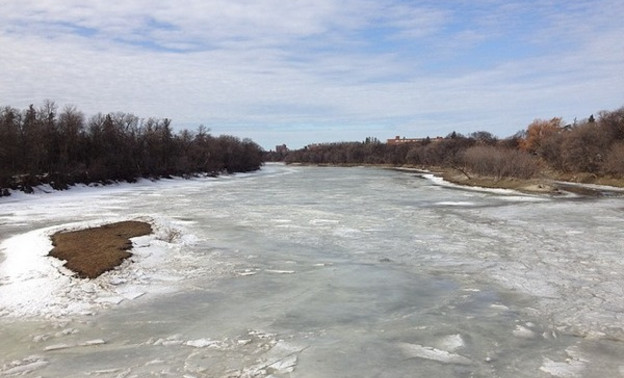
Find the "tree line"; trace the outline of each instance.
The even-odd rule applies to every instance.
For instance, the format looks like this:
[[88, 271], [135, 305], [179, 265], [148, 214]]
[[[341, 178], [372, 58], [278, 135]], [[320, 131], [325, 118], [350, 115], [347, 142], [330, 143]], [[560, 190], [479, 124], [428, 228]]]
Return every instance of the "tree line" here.
[[624, 107], [611, 111], [600, 111], [598, 115], [566, 125], [561, 118], [534, 121], [525, 129], [510, 137], [500, 139], [486, 131], [477, 131], [466, 136], [453, 132], [444, 138], [432, 139], [427, 138], [416, 142], [391, 144], [382, 143], [374, 138], [368, 138], [362, 142], [344, 142], [312, 145], [285, 153], [269, 155], [269, 159], [282, 160], [288, 163], [354, 165], [362, 164], [405, 165], [427, 167], [456, 168], [467, 174], [476, 174], [500, 179], [505, 177], [527, 179], [544, 172], [551, 172], [570, 176], [578, 173], [624, 178]]
[[222, 173], [245, 172], [259, 169], [263, 163], [264, 150], [251, 140], [227, 135], [214, 137], [202, 125], [195, 131], [184, 130], [176, 134], [172, 129], [171, 120], [154, 118], [141, 119], [133, 114], [120, 112], [103, 114], [99, 113], [87, 119], [83, 113], [73, 106], [65, 106], [60, 112], [55, 102], [47, 101], [40, 108], [30, 105], [27, 109], [21, 110], [8, 106], [0, 108], [0, 195], [7, 195], [10, 189], [17, 189], [32, 193], [32, 187], [41, 184], [48, 184], [57, 189], [64, 189], [76, 183], [107, 183], [113, 181], [124, 181], [133, 182], [140, 178], [159, 178], [173, 176], [187, 177], [200, 173], [215, 175]]

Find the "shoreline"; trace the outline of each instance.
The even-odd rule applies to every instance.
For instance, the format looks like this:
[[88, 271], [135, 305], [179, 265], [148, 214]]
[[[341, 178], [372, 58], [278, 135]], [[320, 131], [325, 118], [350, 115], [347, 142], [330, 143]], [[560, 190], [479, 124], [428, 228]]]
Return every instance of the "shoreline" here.
[[[318, 164], [298, 163], [271, 162], [267, 164], [282, 164], [286, 166], [301, 167], [363, 167], [385, 169], [418, 174], [431, 174], [455, 185], [475, 188], [511, 190], [527, 194], [540, 195], [563, 196], [571, 194], [589, 197], [601, 197], [624, 196], [624, 179], [588, 174], [569, 175], [549, 173], [543, 173], [538, 177], [527, 179], [521, 179], [508, 177], [498, 178], [468, 173], [456, 168], [433, 166], [427, 167], [421, 166], [381, 164]], [[0, 196], [0, 204], [5, 200], [9, 202], [43, 194], [61, 193], [77, 189], [92, 189], [114, 187], [131, 187], [149, 182], [185, 181], [203, 179], [212, 180], [216, 177], [204, 175], [187, 178], [181, 177], [170, 177], [163, 180], [154, 180], [140, 179], [133, 183], [125, 182], [116, 182], [112, 185], [78, 184], [70, 186], [65, 190], [56, 190], [47, 185], [34, 187], [34, 192], [27, 194], [18, 190], [10, 191], [11, 196]]]
[[540, 195], [541, 194], [557, 196], [569, 193], [584, 196], [594, 197], [613, 196], [624, 196], [624, 181], [605, 177], [586, 176], [562, 177], [539, 177], [528, 179], [522, 179], [507, 177], [498, 179], [493, 177], [476, 175], [477, 174], [468, 175], [459, 169], [453, 168], [433, 167], [429, 169], [422, 167], [398, 166], [382, 166], [388, 169], [405, 172], [412, 172], [418, 174], [431, 174], [455, 185], [477, 188], [515, 190], [523, 193]]
[[511, 190], [527, 194], [540, 195], [563, 196], [570, 193], [581, 196], [594, 197], [624, 196], [624, 179], [597, 176], [589, 174], [565, 175], [554, 175], [543, 173], [538, 177], [527, 179], [522, 179], [509, 177], [499, 178], [474, 174], [468, 175], [458, 168], [433, 166], [429, 167], [404, 165], [398, 166], [387, 164], [318, 164], [296, 163], [283, 163], [292, 166], [337, 167], [365, 167], [385, 169], [418, 174], [430, 174], [440, 178], [449, 183], [465, 187], [491, 189]]
[[[496, 179], [498, 178], [476, 175], [472, 175], [469, 177], [459, 170], [451, 168], [431, 172], [447, 181], [458, 185], [496, 189], [508, 189], [530, 194], [543, 194], [555, 196], [559, 196], [571, 193], [576, 195], [592, 197], [617, 196], [624, 196], [624, 187], [609, 185], [614, 183], [623, 184], [619, 181], [610, 180], [607, 178], [595, 178], [596, 183], [592, 182], [579, 182], [549, 177], [533, 178], [529, 179], [507, 178]], [[602, 183], [606, 180], [606, 184]]]

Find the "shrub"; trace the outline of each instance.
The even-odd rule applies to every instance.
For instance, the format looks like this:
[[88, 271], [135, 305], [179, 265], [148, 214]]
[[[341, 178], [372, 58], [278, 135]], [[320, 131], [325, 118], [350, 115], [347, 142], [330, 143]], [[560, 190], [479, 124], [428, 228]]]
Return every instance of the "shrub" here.
[[566, 136], [561, 147], [561, 155], [565, 169], [569, 171], [578, 172], [598, 173], [605, 157], [605, 152], [609, 150], [611, 140], [608, 134], [604, 128], [597, 127], [594, 123], [586, 123], [573, 128]]
[[481, 145], [468, 148], [463, 155], [464, 166], [471, 172], [481, 175], [494, 177], [500, 179], [507, 177], [526, 179], [533, 177], [538, 171], [538, 165], [535, 157], [526, 152], [517, 150], [498, 147]]
[[603, 170], [605, 173], [620, 177], [624, 176], [624, 142], [620, 142], [613, 145], [607, 155], [603, 165]]
[[520, 148], [529, 152], [539, 154], [544, 139], [548, 138], [555, 134], [562, 132], [562, 122], [561, 118], [555, 117], [548, 121], [539, 119], [534, 120], [527, 128], [526, 137], [520, 142]]

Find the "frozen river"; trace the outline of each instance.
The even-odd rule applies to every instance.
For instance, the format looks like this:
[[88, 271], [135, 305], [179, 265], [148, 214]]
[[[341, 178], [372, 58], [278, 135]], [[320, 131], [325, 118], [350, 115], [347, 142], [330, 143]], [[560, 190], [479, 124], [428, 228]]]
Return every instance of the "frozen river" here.
[[[624, 199], [534, 196], [502, 191], [483, 191], [459, 188], [411, 173], [371, 168], [326, 168], [267, 165], [258, 173], [217, 178], [151, 181], [98, 188], [75, 188], [71, 191], [0, 198], [0, 377], [19, 375], [35, 377], [268, 377], [624, 377]], [[154, 225], [155, 235], [135, 239], [133, 262], [90, 281], [73, 278], [54, 260], [45, 256], [51, 247], [47, 235], [56, 231], [126, 219], [148, 220]]]

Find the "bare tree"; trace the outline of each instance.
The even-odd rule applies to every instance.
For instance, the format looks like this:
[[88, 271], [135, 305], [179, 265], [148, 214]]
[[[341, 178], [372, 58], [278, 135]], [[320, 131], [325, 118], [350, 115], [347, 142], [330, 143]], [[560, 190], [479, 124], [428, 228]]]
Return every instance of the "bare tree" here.
[[609, 149], [612, 140], [604, 128], [599, 127], [594, 123], [584, 123], [570, 130], [565, 137], [561, 146], [561, 154], [563, 161], [563, 165], [567, 171], [579, 172], [598, 173], [600, 170], [606, 154]]
[[613, 144], [608, 152], [603, 165], [603, 171], [608, 174], [619, 177], [624, 177], [624, 142], [618, 142]]

